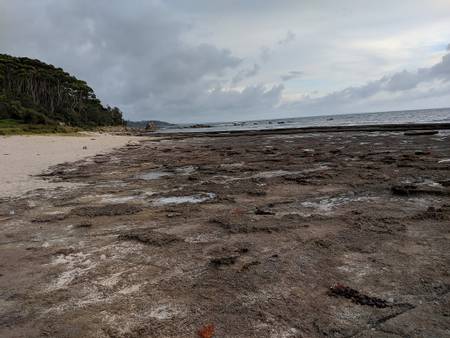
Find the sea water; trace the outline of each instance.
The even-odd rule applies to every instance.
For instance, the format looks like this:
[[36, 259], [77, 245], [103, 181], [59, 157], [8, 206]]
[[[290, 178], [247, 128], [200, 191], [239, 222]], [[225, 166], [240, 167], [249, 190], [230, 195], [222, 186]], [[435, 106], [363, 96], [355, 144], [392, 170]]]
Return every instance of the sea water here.
[[238, 122], [206, 123], [210, 128], [189, 128], [189, 125], [178, 125], [175, 127], [160, 130], [160, 132], [194, 132], [217, 131], [248, 130], [278, 129], [291, 128], [313, 127], [334, 126], [349, 126], [366, 125], [389, 124], [426, 123], [450, 123], [450, 108], [444, 108], [440, 109], [413, 110], [405, 111], [399, 111], [335, 115], [289, 118], [266, 120], [257, 120]]

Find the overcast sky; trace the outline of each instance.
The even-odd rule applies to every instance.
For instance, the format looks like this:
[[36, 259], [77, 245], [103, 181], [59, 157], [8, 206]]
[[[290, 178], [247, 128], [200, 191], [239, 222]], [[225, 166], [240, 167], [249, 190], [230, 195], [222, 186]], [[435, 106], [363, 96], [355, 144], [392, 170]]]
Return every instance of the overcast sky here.
[[59, 66], [89, 83], [104, 104], [118, 106], [130, 120], [157, 119], [172, 122], [205, 122], [303, 116], [450, 106], [450, 0], [444, 0], [222, 0], [141, 0], [0, 0], [0, 53], [32, 57]]

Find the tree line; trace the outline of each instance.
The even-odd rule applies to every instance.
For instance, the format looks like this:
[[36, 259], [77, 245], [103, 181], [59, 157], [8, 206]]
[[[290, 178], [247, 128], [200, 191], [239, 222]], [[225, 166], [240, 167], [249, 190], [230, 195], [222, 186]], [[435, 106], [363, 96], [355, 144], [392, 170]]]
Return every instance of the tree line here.
[[115, 125], [120, 125], [124, 123], [121, 111], [116, 107], [104, 107], [96, 96], [93, 90], [87, 83], [72, 76], [61, 69], [34, 59], [23, 57], [15, 57], [0, 53], [0, 119], [11, 119], [32, 124], [49, 124], [62, 123], [73, 126], [81, 127]]

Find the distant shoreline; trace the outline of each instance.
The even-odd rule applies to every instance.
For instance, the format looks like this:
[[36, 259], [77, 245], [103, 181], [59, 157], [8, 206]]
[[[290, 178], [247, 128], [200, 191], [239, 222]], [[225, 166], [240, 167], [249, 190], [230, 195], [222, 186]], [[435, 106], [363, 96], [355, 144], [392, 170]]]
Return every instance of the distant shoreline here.
[[236, 136], [262, 135], [273, 134], [286, 134], [309, 133], [351, 132], [400, 132], [416, 130], [450, 130], [450, 123], [409, 123], [407, 124], [384, 124], [337, 126], [309, 127], [285, 128], [259, 129], [218, 131], [210, 130], [212, 131], [203, 130], [195, 131], [159, 132], [146, 132], [140, 133], [140, 135], [153, 136], [169, 136], [173, 137], [182, 136]]

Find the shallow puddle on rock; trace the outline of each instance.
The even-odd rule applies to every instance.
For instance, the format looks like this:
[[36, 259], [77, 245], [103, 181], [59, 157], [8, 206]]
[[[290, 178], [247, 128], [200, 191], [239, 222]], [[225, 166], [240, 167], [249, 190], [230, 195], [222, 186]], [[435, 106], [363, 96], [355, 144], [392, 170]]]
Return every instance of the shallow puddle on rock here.
[[100, 203], [110, 204], [119, 203], [124, 203], [141, 200], [143, 199], [143, 196], [116, 196], [118, 197], [110, 196], [104, 196], [100, 201]]
[[311, 168], [303, 170], [299, 173], [307, 173], [319, 171], [323, 171], [331, 169], [330, 167], [325, 164], [320, 164], [320, 165], [314, 168]]
[[114, 204], [131, 202], [136, 201], [141, 201], [152, 194], [151, 194], [147, 193], [141, 194], [123, 196], [110, 194], [90, 195], [84, 196], [79, 198], [78, 201], [82, 203], [87, 203], [110, 204]]
[[291, 174], [297, 174], [300, 172], [294, 172], [282, 170], [277, 170], [273, 171], [269, 171], [261, 172], [251, 177], [260, 178], [269, 178], [278, 177]]
[[270, 178], [279, 177], [287, 175], [292, 175], [305, 173], [309, 173], [319, 171], [323, 171], [331, 169], [326, 165], [321, 163], [318, 167], [309, 168], [299, 171], [287, 171], [283, 170], [267, 171], [260, 172], [257, 174], [250, 177], [253, 178]]
[[174, 174], [169, 172], [163, 171], [153, 171], [151, 172], [150, 172], [143, 174], [137, 176], [138, 179], [147, 180], [154, 180], [173, 175]]
[[414, 180], [416, 181], [410, 180], [403, 180], [402, 183], [404, 184], [408, 184], [420, 186], [425, 187], [440, 188], [444, 188], [441, 184], [430, 179], [422, 179], [418, 180]]
[[174, 171], [175, 172], [167, 171], [153, 171], [138, 175], [137, 177], [138, 179], [147, 180], [156, 180], [165, 177], [176, 175], [176, 174], [181, 175], [189, 175], [195, 172], [196, 168], [193, 166], [183, 166], [185, 167], [181, 167], [173, 169], [170, 169]]
[[189, 175], [195, 172], [196, 170], [197, 169], [193, 166], [186, 166], [184, 167], [176, 168], [175, 171], [177, 174], [185, 175]]
[[221, 168], [227, 169], [231, 169], [243, 167], [245, 163], [243, 162], [239, 162], [237, 163], [225, 163], [220, 165]]
[[216, 175], [212, 178], [213, 182], [219, 183], [223, 183], [241, 180], [246, 180], [254, 178], [270, 179], [271, 178], [282, 177], [288, 175], [294, 175], [328, 170], [331, 168], [326, 165], [322, 164], [319, 166], [298, 171], [275, 170], [271, 171], [262, 171], [256, 174], [248, 176], [237, 177], [233, 176], [220, 175]]
[[201, 203], [212, 199], [216, 196], [214, 193], [208, 193], [199, 195], [182, 196], [162, 197], [153, 201], [153, 204], [157, 206], [161, 206], [171, 204], [197, 203]]
[[164, 304], [155, 306], [151, 308], [149, 312], [147, 313], [148, 317], [154, 318], [160, 320], [166, 320], [171, 319], [180, 315], [185, 311], [181, 311], [177, 306], [167, 303], [169, 304]]
[[301, 206], [310, 209], [312, 209], [323, 214], [329, 214], [333, 212], [337, 208], [341, 206], [355, 202], [363, 202], [372, 201], [378, 198], [376, 197], [363, 196], [361, 197], [353, 197], [343, 196], [339, 197], [327, 198], [321, 200], [301, 202]]
[[217, 234], [199, 234], [185, 238], [185, 242], [194, 244], [199, 243], [207, 243], [215, 241], [217, 241], [219, 237], [218, 236]]
[[112, 180], [103, 183], [99, 182], [96, 183], [96, 187], [100, 187], [101, 188], [106, 187], [104, 188], [117, 187], [124, 187], [128, 184], [127, 183], [119, 180]]

